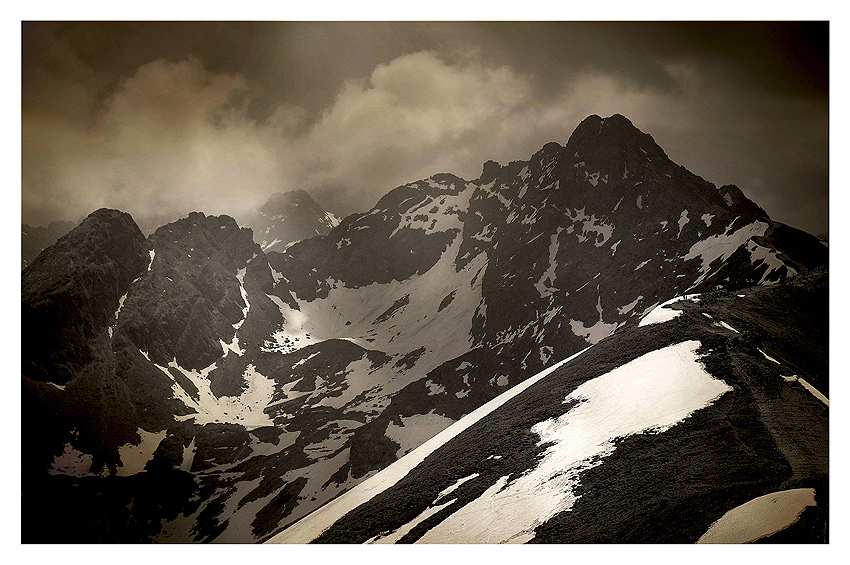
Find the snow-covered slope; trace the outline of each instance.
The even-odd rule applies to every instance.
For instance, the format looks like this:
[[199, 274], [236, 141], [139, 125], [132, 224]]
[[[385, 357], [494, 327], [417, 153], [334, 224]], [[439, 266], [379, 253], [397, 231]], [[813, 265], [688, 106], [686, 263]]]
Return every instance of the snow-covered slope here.
[[[827, 408], [783, 377], [800, 358], [799, 352], [787, 350], [781, 367], [767, 360], [756, 345], [784, 338], [779, 324], [789, 300], [823, 302], [826, 275], [820, 274], [792, 287], [748, 291], [743, 297], [714, 292], [698, 303], [683, 303], [680, 317], [619, 333], [523, 383], [465, 417], [410, 454], [269, 540], [278, 543], [337, 542], [478, 543], [634, 541], [744, 543], [782, 532], [796, 541], [823, 541], [826, 506], [826, 475], [828, 467]], [[818, 326], [825, 310], [802, 315], [802, 327]], [[744, 330], [743, 338], [716, 322], [725, 319]], [[808, 343], [821, 352], [826, 345], [814, 331]], [[747, 531], [734, 525], [744, 520]], [[818, 374], [824, 367], [810, 366]]]

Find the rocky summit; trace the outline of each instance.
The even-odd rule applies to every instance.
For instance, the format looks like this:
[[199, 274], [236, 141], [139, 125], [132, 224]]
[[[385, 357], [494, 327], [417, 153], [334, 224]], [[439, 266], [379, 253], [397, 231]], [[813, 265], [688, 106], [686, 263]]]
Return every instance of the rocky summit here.
[[339, 219], [331, 213], [326, 211], [303, 190], [296, 190], [287, 192], [273, 194], [257, 212], [247, 218], [248, 225], [253, 229], [255, 239], [261, 246], [264, 251], [282, 251], [290, 244], [319, 235], [325, 235], [339, 223]]
[[[651, 137], [620, 115], [585, 118], [565, 144], [549, 143], [525, 161], [484, 164], [480, 178], [469, 181], [444, 172], [394, 189], [367, 211], [336, 221], [302, 192], [276, 195], [263, 208], [265, 233], [239, 227], [233, 219], [193, 213], [144, 237], [128, 214], [100, 209], [33, 261], [22, 273], [23, 349], [23, 540], [43, 542], [135, 542], [378, 541], [488, 542], [696, 541], [727, 512], [757, 497], [791, 489], [812, 489], [814, 498], [794, 538], [815, 541], [824, 517], [826, 446], [809, 436], [828, 425], [827, 396], [826, 293], [828, 250], [818, 238], [772, 220], [735, 186], [718, 187], [673, 163]], [[489, 520], [515, 524], [490, 533], [469, 526]], [[598, 438], [581, 434], [599, 423], [593, 417], [611, 421]], [[302, 208], [325, 228], [291, 219]], [[700, 450], [727, 456], [724, 465], [710, 464]], [[510, 511], [498, 501], [507, 496], [524, 502]], [[690, 519], [684, 510], [699, 503], [702, 510]]]

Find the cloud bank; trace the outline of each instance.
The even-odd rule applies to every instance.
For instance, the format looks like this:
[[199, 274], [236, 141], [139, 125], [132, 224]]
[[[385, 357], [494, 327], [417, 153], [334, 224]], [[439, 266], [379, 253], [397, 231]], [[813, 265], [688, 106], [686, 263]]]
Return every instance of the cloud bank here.
[[[548, 141], [563, 142], [586, 115], [622, 113], [655, 138], [673, 159], [715, 184], [734, 183], [782, 222], [781, 211], [794, 208], [800, 223], [826, 223], [827, 115], [816, 101], [760, 91], [746, 79], [702, 59], [673, 61], [663, 64], [665, 89], [639, 83], [613, 70], [586, 67], [553, 78], [481, 55], [481, 49], [454, 50], [450, 55], [434, 49], [416, 50], [374, 65], [368, 75], [343, 80], [334, 98], [319, 112], [309, 112], [305, 105], [282, 101], [259, 119], [251, 109], [261, 91], [254, 78], [233, 70], [212, 70], [195, 56], [161, 58], [140, 65], [113, 82], [56, 41], [47, 56], [53, 65], [43, 65], [26, 81], [22, 141], [23, 157], [22, 208], [24, 221], [37, 224], [56, 219], [77, 219], [102, 206], [126, 210], [135, 216], [182, 215], [192, 210], [238, 216], [256, 209], [274, 192], [305, 188], [322, 206], [341, 215], [368, 210], [383, 194], [399, 185], [440, 172], [450, 172], [467, 179], [476, 179], [485, 160], [508, 161], [528, 158]], [[799, 204], [800, 190], [815, 195]]]

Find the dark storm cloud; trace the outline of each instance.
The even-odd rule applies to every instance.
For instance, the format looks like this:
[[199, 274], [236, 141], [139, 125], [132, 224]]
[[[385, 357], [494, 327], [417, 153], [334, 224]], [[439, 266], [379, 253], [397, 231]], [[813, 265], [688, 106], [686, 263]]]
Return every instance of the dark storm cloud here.
[[549, 140], [564, 143], [573, 129], [586, 115], [621, 113], [652, 135], [673, 159], [714, 183], [736, 183], [776, 219], [818, 233], [826, 232], [828, 161], [828, 25], [823, 23], [560, 23], [556, 22], [276, 23], [65, 23], [23, 23], [22, 64], [23, 221], [36, 224], [59, 218], [76, 219], [101, 205], [121, 208], [136, 214], [196, 209], [234, 215], [253, 207], [275, 191], [305, 187], [326, 207], [341, 214], [368, 209], [383, 193], [401, 184], [441, 171], [475, 179], [484, 161], [526, 159]]

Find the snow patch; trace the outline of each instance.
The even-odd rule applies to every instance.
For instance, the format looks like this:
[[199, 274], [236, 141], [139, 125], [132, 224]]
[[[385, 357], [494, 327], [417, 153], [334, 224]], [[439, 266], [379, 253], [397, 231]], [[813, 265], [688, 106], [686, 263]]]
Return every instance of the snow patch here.
[[540, 280], [534, 285], [538, 292], [541, 298], [547, 297], [559, 290], [554, 287], [555, 279], [555, 271], [557, 267], [556, 257], [559, 247], [558, 237], [563, 229], [562, 227], [558, 227], [555, 233], [551, 235], [550, 239], [549, 254], [549, 264], [547, 269], [541, 276]]
[[641, 294], [632, 302], [628, 304], [618, 308], [618, 314], [622, 315], [627, 314], [633, 310], [638, 303], [640, 301], [644, 298]]
[[63, 453], [55, 457], [48, 472], [52, 475], [65, 475], [79, 477], [88, 476], [93, 462], [93, 457], [72, 447], [70, 443], [66, 443]]
[[682, 300], [695, 300], [700, 294], [689, 294], [675, 297], [667, 301], [656, 307], [643, 317], [638, 325], [641, 327], [653, 324], [662, 323], [672, 320], [681, 314], [681, 310], [673, 310], [668, 308], [669, 305]]
[[722, 517], [712, 524], [696, 543], [702, 544], [711, 543], [737, 544], [749, 543], [783, 530], [795, 523], [807, 506], [816, 506], [813, 488], [800, 488], [776, 492], [758, 497], [725, 513]]
[[145, 431], [141, 428], [137, 428], [137, 432], [141, 439], [139, 445], [127, 444], [118, 447], [121, 464], [116, 471], [118, 476], [130, 476], [145, 470], [145, 466], [153, 457], [154, 453], [163, 439], [165, 438], [167, 431], [163, 430], [155, 433]]
[[388, 425], [385, 435], [400, 446], [395, 455], [399, 458], [438, 434], [456, 421], [452, 419], [432, 412], [409, 416], [399, 416], [400, 426], [393, 422]]
[[677, 240], [680, 236], [683, 228], [689, 221], [688, 215], [688, 211], [686, 208], [681, 214], [678, 221], [679, 231], [677, 235]]
[[[196, 413], [175, 417], [176, 421], [192, 420], [199, 425], [210, 423], [229, 423], [238, 424], [248, 429], [274, 425], [273, 420], [263, 411], [271, 404], [276, 382], [258, 372], [252, 363], [248, 365], [243, 374], [243, 390], [239, 396], [226, 396], [218, 397], [210, 391], [211, 384], [208, 376], [216, 367], [215, 363], [201, 370], [187, 370], [179, 366], [175, 360], [168, 364], [169, 368], [179, 371], [197, 388], [197, 399], [186, 392], [167, 368], [153, 363], [159, 369], [171, 380], [173, 397]], [[147, 358], [146, 352], [141, 352]]]
[[[757, 221], [740, 228], [731, 234], [726, 233], [718, 234], [697, 242], [692, 245], [688, 253], [680, 258], [689, 261], [697, 258], [701, 258], [701, 275], [695, 282], [693, 286], [698, 285], [708, 276], [711, 264], [718, 259], [725, 261], [740, 247], [752, 237], [764, 235], [769, 226], [766, 222]], [[731, 228], [731, 223], [727, 230]]]
[[598, 297], [596, 308], [599, 316], [598, 320], [590, 326], [585, 326], [583, 322], [571, 319], [570, 322], [571, 329], [575, 336], [584, 338], [586, 342], [593, 344], [610, 335], [615, 331], [618, 326], [617, 322], [611, 323], [605, 323], [603, 320], [603, 313], [601, 303], [601, 294], [599, 294], [599, 286], [597, 287]]
[[785, 264], [778, 256], [775, 250], [760, 245], [751, 240], [747, 244], [747, 248], [750, 253], [751, 264], [757, 266], [761, 264], [767, 265], [767, 269], [760, 279], [759, 284], [765, 283], [769, 275], [784, 267], [786, 268], [788, 277], [796, 275], [797, 271], [792, 267]]

